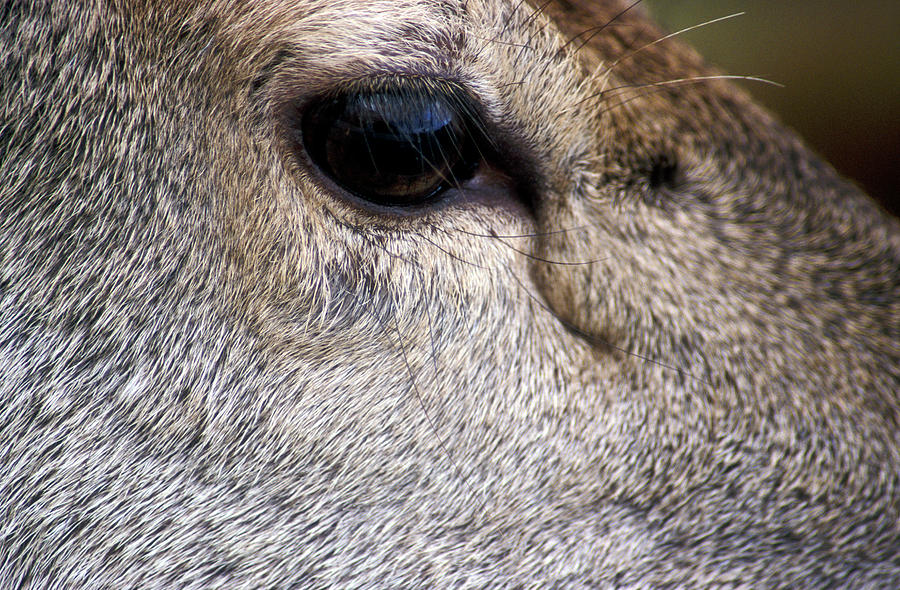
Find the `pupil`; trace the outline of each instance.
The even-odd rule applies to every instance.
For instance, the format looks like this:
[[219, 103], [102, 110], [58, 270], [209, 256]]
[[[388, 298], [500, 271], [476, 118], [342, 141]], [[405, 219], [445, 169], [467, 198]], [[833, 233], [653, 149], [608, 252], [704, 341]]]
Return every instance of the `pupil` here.
[[445, 95], [406, 88], [368, 93], [351, 93], [325, 102], [309, 110], [304, 118], [303, 133], [308, 152], [317, 165], [337, 183], [364, 199], [383, 205], [416, 205], [429, 201], [445, 189], [456, 185], [470, 177], [478, 162], [478, 154], [459, 109]]

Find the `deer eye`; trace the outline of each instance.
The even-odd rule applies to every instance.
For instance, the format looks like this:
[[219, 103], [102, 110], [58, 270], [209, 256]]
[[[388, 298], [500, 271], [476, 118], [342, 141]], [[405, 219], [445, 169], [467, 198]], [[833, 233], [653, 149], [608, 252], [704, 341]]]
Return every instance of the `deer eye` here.
[[376, 91], [356, 91], [325, 98], [305, 110], [301, 125], [304, 145], [312, 161], [337, 184], [361, 198], [379, 205], [409, 207], [437, 200], [446, 189], [458, 186], [473, 175], [481, 159], [474, 131], [477, 127], [463, 98], [452, 92], [424, 86], [405, 84]]

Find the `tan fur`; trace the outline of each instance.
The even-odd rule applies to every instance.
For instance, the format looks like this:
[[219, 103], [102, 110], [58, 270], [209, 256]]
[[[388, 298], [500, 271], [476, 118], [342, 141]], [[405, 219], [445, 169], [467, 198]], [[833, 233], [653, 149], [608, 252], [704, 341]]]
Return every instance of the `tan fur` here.
[[[78, 3], [5, 3], [0, 37], [0, 588], [502, 587], [897, 586], [900, 582], [900, 405], [900, 226], [726, 81], [686, 79], [713, 75], [696, 54], [654, 29], [641, 9], [614, 2], [560, 0], [539, 8], [513, 0], [319, 0], [195, 3], [98, 1]], [[374, 212], [343, 196], [293, 141], [292, 118], [321, 94], [391, 76], [447, 81], [470, 92], [514, 166], [484, 170], [439, 206], [391, 215]]]

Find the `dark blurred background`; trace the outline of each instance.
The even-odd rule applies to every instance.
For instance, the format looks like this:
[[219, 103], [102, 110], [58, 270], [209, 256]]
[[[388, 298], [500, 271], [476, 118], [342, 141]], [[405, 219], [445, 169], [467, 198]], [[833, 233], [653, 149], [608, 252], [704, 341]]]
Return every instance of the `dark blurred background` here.
[[900, 2], [893, 0], [860, 0], [853, 2], [832, 0], [644, 0], [648, 11], [671, 32], [739, 11], [747, 14], [685, 33], [681, 38], [699, 50], [709, 62], [730, 74], [754, 75], [783, 84], [783, 88], [746, 81], [740, 84], [790, 126], [846, 176], [854, 180], [893, 213], [900, 216], [898, 185], [900, 178]]

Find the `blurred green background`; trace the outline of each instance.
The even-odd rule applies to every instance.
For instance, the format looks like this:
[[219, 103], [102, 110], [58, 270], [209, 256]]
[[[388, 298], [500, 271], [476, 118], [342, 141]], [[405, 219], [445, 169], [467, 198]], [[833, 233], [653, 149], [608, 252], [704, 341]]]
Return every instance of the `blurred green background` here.
[[802, 136], [837, 169], [854, 180], [896, 215], [900, 215], [900, 196], [897, 189], [900, 178], [900, 0], [860, 0], [853, 2], [830, 0], [644, 0], [648, 11], [671, 32], [739, 11], [747, 14], [685, 33], [682, 38], [701, 52], [709, 62], [729, 73], [759, 76], [783, 84], [784, 88], [749, 82], [740, 84]]

